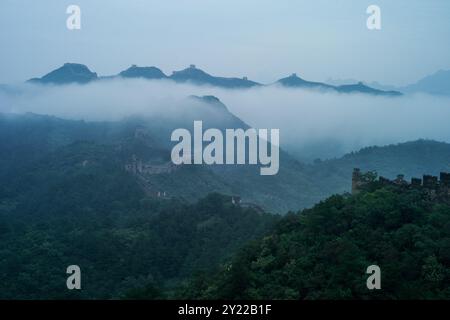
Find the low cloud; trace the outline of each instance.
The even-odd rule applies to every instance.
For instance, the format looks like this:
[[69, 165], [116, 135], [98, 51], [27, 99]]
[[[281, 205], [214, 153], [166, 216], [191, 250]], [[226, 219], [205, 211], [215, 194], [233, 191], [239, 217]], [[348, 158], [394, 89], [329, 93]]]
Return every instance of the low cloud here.
[[63, 118], [93, 121], [114, 121], [130, 115], [165, 113], [173, 115], [181, 111], [185, 103], [185, 98], [190, 95], [215, 95], [226, 105], [230, 111], [255, 128], [279, 128], [281, 145], [301, 158], [307, 159], [332, 157], [370, 145], [381, 145], [402, 142], [424, 138], [450, 142], [450, 98], [418, 94], [394, 98], [354, 94], [342, 94], [283, 88], [275, 86], [238, 90], [230, 90], [201, 86], [178, 84], [168, 81], [126, 80], [115, 79], [96, 82], [87, 85], [45, 86], [26, 84], [12, 90], [0, 90], [0, 112], [9, 113], [21, 113], [28, 112], [53, 115]]
[[85, 85], [74, 84], [61, 86], [25, 84], [16, 88], [9, 93], [0, 93], [0, 112], [20, 113], [29, 112], [52, 115], [63, 118], [92, 121], [115, 121], [131, 115], [149, 115], [157, 113], [174, 113], [181, 107], [186, 97], [192, 94], [192, 86], [176, 85], [167, 81], [126, 80], [113, 79], [95, 82]]
[[393, 98], [358, 94], [342, 94], [275, 87], [267, 87], [252, 90], [236, 92], [223, 92], [222, 99], [229, 106], [230, 110], [253, 126], [259, 127], [281, 128], [281, 144], [290, 151], [302, 158], [311, 160], [317, 157], [326, 158], [339, 156], [366, 146], [377, 145], [383, 145], [421, 139], [431, 139], [450, 142], [450, 98], [419, 94]]

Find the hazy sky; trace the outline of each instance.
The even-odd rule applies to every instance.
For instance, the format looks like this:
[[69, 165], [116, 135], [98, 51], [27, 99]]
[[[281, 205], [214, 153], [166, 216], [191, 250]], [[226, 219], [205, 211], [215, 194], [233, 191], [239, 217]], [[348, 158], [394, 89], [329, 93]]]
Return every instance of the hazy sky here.
[[[84, 63], [101, 75], [115, 74], [132, 64], [159, 66], [167, 75], [192, 63], [212, 74], [228, 76], [246, 76], [259, 82], [271, 82], [294, 71], [309, 80], [325, 80], [329, 78], [351, 78], [399, 85], [413, 82], [440, 69], [450, 69], [450, 0], [321, 0], [308, 1], [292, 0], [118, 0], [0, 0], [0, 83], [20, 82], [29, 78], [42, 75], [66, 62]], [[366, 9], [371, 4], [380, 5], [382, 12], [382, 31], [369, 31], [366, 26]], [[66, 28], [66, 7], [71, 4], [78, 4], [82, 11], [82, 30], [71, 31]]]

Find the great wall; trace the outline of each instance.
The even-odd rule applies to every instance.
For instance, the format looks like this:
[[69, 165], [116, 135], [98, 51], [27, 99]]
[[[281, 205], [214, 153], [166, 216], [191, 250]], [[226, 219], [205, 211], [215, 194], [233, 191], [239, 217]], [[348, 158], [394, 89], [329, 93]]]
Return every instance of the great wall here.
[[180, 165], [175, 165], [170, 161], [166, 163], [162, 164], [157, 164], [147, 163], [136, 157], [136, 155], [133, 155], [131, 161], [125, 165], [125, 170], [135, 175], [141, 174], [152, 175], [159, 174], [172, 173], [177, 170], [182, 166]]
[[450, 202], [450, 173], [444, 172], [440, 172], [440, 177], [429, 175], [423, 175], [423, 179], [417, 178], [412, 178], [410, 182], [405, 179], [404, 175], [398, 174], [396, 179], [391, 180], [381, 176], [376, 179], [376, 173], [370, 171], [363, 174], [359, 168], [354, 168], [352, 176], [352, 194], [357, 194], [363, 190], [365, 186], [366, 186], [373, 182], [376, 182], [384, 186], [390, 185], [410, 189], [417, 189], [423, 191], [432, 198], [439, 198], [448, 202]]

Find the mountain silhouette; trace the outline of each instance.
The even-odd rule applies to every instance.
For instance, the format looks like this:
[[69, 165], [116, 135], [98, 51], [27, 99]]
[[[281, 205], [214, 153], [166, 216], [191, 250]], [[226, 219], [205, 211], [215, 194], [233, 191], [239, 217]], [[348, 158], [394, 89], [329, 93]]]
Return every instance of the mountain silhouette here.
[[[94, 80], [103, 79], [109, 79], [118, 77], [125, 78], [134, 78], [153, 79], [157, 80], [164, 79], [169, 79], [179, 83], [189, 83], [197, 85], [207, 85], [231, 89], [240, 88], [250, 88], [264, 85], [250, 80], [246, 77], [241, 78], [229, 77], [220, 77], [214, 76], [192, 65], [185, 69], [178, 71], [174, 71], [172, 75], [168, 76], [163, 73], [159, 68], [153, 66], [149, 67], [141, 67], [134, 65], [115, 76], [103, 77], [98, 77], [96, 73], [90, 71], [88, 67], [82, 64], [66, 63], [61, 67], [51, 72], [40, 78], [33, 78], [28, 82], [46, 84], [54, 84], [87, 83]], [[399, 96], [403, 94], [398, 91], [389, 91], [372, 88], [366, 85], [361, 82], [354, 84], [336, 86], [320, 82], [313, 82], [298, 77], [295, 73], [290, 76], [280, 79], [275, 83], [285, 87], [314, 89], [335, 91], [341, 93], [360, 93], [373, 95], [392, 96]]]
[[205, 103], [217, 109], [218, 110], [229, 112], [226, 106], [216, 97], [211, 95], [207, 96], [201, 96], [191, 95], [189, 98], [193, 100], [194, 100]]
[[335, 86], [319, 82], [314, 82], [305, 80], [299, 77], [295, 73], [290, 76], [279, 80], [276, 83], [281, 85], [285, 87], [302, 88], [312, 89], [327, 90], [336, 91], [340, 93], [360, 93], [373, 95], [394, 96], [398, 96], [403, 95], [399, 92], [395, 91], [387, 91], [375, 89], [363, 84], [362, 81], [356, 84], [344, 85]]
[[98, 78], [97, 73], [90, 71], [88, 67], [82, 64], [72, 63], [65, 63], [63, 66], [47, 74], [40, 78], [33, 78], [28, 81], [33, 83], [50, 84], [62, 84], [77, 83], [82, 84], [87, 83]]
[[248, 88], [261, 85], [259, 83], [249, 80], [245, 77], [241, 78], [233, 78], [219, 77], [213, 76], [196, 67], [195, 65], [191, 65], [191, 66], [183, 70], [179, 71], [174, 71], [170, 78], [175, 81], [180, 83], [189, 82], [196, 84], [203, 85], [209, 85], [228, 88]]
[[313, 82], [305, 80], [297, 76], [298, 75], [294, 73], [290, 76], [279, 80], [276, 82], [280, 84], [283, 86], [288, 87], [309, 88], [323, 89], [327, 90], [331, 89], [335, 89], [335, 87], [333, 86], [318, 82]]
[[[410, 94], [411, 93], [416, 93], [420, 92], [435, 95], [450, 95], [450, 70], [440, 70], [432, 74], [427, 76], [421, 79], [414, 83], [401, 87], [392, 85], [388, 85], [374, 81], [369, 83], [369, 87], [376, 89], [386, 91], [402, 92]], [[336, 86], [338, 86], [358, 81], [351, 79], [339, 80], [333, 79], [329, 79], [328, 82]]]
[[347, 85], [343, 85], [336, 87], [336, 91], [343, 93], [363, 93], [375, 95], [394, 96], [399, 96], [403, 94], [397, 91], [387, 91], [376, 89], [373, 88], [366, 85], [361, 82], [360, 82], [356, 84]]
[[[204, 130], [213, 127], [223, 131], [224, 128], [245, 129], [249, 126], [225, 109], [220, 108], [220, 101], [208, 96], [188, 99], [180, 109], [180, 115], [171, 117], [132, 117], [112, 122], [96, 122], [69, 120], [34, 114], [0, 114], [0, 150], [3, 156], [0, 160], [0, 177], [4, 183], [0, 188], [0, 193], [6, 194], [15, 190], [33, 190], [35, 196], [21, 197], [27, 201], [39, 201], [41, 193], [52, 192], [44, 187], [55, 174], [64, 179], [68, 171], [82, 169], [86, 162], [101, 170], [105, 169], [102, 158], [114, 163], [118, 170], [122, 171], [136, 158], [145, 165], [160, 168], [170, 162], [171, 134], [174, 128], [191, 128], [193, 119], [202, 120]], [[395, 145], [365, 148], [337, 159], [323, 161], [313, 164], [302, 164], [280, 149], [280, 172], [274, 176], [260, 176], [258, 166], [228, 165], [185, 165], [172, 172], [132, 174], [145, 192], [152, 193], [163, 190], [172, 196], [192, 202], [212, 192], [240, 195], [244, 199], [273, 212], [284, 213], [288, 211], [308, 207], [330, 195], [350, 191], [351, 183], [349, 177], [355, 166], [365, 170], [375, 170], [384, 177], [393, 178], [400, 172], [407, 178], [419, 176], [423, 173], [435, 175], [442, 171], [450, 171], [448, 161], [450, 153], [450, 144], [424, 140]], [[36, 172], [36, 167], [42, 184], [27, 178], [30, 173]], [[55, 168], [44, 159], [50, 155], [54, 158]], [[78, 162], [75, 167], [66, 165], [68, 160]], [[88, 151], [83, 147], [88, 143]], [[117, 184], [124, 182], [118, 179]]]
[[421, 92], [438, 95], [450, 95], [450, 70], [441, 70], [420, 80], [419, 81], [402, 89], [406, 92]]
[[131, 66], [131, 67], [124, 71], [120, 72], [119, 76], [126, 78], [135, 78], [156, 79], [163, 79], [168, 77], [158, 68], [153, 66], [149, 67], [141, 67], [134, 65]]

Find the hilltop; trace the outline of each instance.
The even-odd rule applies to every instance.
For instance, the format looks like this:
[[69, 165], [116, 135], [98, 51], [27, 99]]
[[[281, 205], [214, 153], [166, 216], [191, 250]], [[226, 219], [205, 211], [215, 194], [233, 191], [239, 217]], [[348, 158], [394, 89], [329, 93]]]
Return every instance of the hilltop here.
[[[244, 202], [251, 202], [269, 211], [283, 214], [287, 211], [310, 207], [319, 201], [333, 194], [351, 191], [350, 177], [354, 166], [366, 171], [373, 170], [388, 178], [394, 179], [398, 173], [404, 174], [406, 179], [419, 176], [423, 173], [437, 175], [442, 171], [450, 171], [450, 144], [425, 140], [378, 147], [368, 147], [340, 158], [309, 164], [300, 163], [282, 150], [280, 150], [280, 172], [274, 176], [260, 176], [258, 166], [221, 165], [212, 166], [200, 165], [173, 166], [170, 156], [171, 148], [170, 135], [174, 128], [191, 128], [194, 120], [203, 119], [204, 128], [217, 128], [222, 131], [228, 128], [250, 128], [247, 124], [231, 113], [220, 100], [212, 96], [200, 97], [189, 97], [180, 112], [172, 117], [133, 117], [111, 122], [93, 122], [66, 120], [54, 117], [30, 114], [20, 115], [0, 115], [0, 150], [3, 155], [0, 159], [0, 177], [4, 183], [0, 190], [11, 189], [7, 193], [9, 201], [18, 201], [31, 206], [39, 204], [45, 193], [51, 194], [51, 190], [45, 187], [45, 183], [56, 170], [67, 172], [63, 165], [73, 159], [79, 159], [73, 166], [96, 163], [109, 159], [115, 170], [123, 171], [137, 183], [140, 190], [151, 196], [165, 193], [169, 198], [178, 198], [188, 202], [193, 202], [213, 192], [240, 196]], [[41, 179], [32, 179], [37, 168]]]
[[[43, 84], [53, 84], [60, 85], [72, 83], [84, 84], [93, 81], [120, 78], [137, 78], [151, 80], [169, 80], [178, 83], [189, 83], [197, 85], [205, 85], [230, 89], [241, 89], [272, 85], [270, 84], [265, 85], [249, 79], [245, 76], [240, 78], [236, 77], [225, 77], [212, 75], [192, 65], [182, 70], [175, 71], [169, 76], [163, 73], [162, 70], [154, 66], [148, 67], [142, 67], [134, 65], [116, 75], [110, 76], [98, 77], [96, 73], [91, 72], [87, 66], [80, 64], [66, 63], [62, 67], [50, 72], [42, 77], [30, 79], [29, 82]], [[276, 81], [275, 84], [291, 88], [316, 89], [324, 91], [331, 91], [346, 94], [356, 93], [373, 95], [388, 96], [395, 97], [403, 94], [396, 91], [385, 91], [372, 88], [360, 82], [355, 84], [336, 86], [318, 82], [313, 82], [305, 80], [299, 77], [295, 73], [290, 76]]]
[[[363, 191], [353, 195], [335, 195], [319, 203], [312, 208], [287, 215], [279, 222], [274, 230], [259, 240], [250, 243], [225, 264], [220, 271], [210, 276], [199, 275], [183, 286], [176, 294], [176, 298], [193, 299], [400, 299], [450, 299], [450, 232], [450, 203], [431, 196], [428, 188], [405, 187], [404, 183], [388, 183], [384, 180], [376, 180], [372, 174]], [[381, 290], [368, 290], [366, 286], [366, 267], [377, 264], [381, 269]]]
[[61, 67], [52, 71], [40, 78], [33, 78], [28, 81], [32, 83], [47, 84], [68, 84], [73, 83], [84, 84], [98, 79], [97, 73], [90, 71], [88, 67], [82, 64], [74, 63], [66, 63]]
[[[27, 185], [28, 197], [21, 197], [19, 201], [26, 202], [39, 201], [43, 192], [52, 192], [44, 187], [45, 176], [54, 173], [50, 165], [55, 161], [56, 170], [69, 159], [79, 158], [80, 163], [93, 163], [98, 156], [96, 154], [108, 153], [107, 159], [113, 160], [116, 170], [125, 171], [135, 179], [146, 194], [153, 195], [161, 193], [190, 202], [194, 202], [212, 192], [241, 196], [243, 201], [255, 203], [269, 211], [281, 213], [293, 208], [311, 205], [321, 199], [321, 194], [311, 179], [305, 172], [304, 166], [284, 152], [280, 151], [280, 172], [274, 176], [260, 176], [259, 166], [225, 165], [183, 165], [174, 169], [170, 162], [171, 146], [175, 143], [170, 141], [171, 134], [175, 128], [191, 128], [194, 120], [203, 120], [203, 129], [214, 128], [223, 131], [230, 128], [248, 129], [248, 125], [230, 112], [216, 97], [188, 97], [179, 112], [163, 116], [133, 117], [113, 122], [91, 122], [67, 120], [33, 114], [0, 116], [0, 149], [5, 156], [0, 159], [0, 174], [4, 172], [4, 176], [0, 176], [5, 183], [15, 185], [19, 189]], [[35, 180], [26, 179], [31, 173], [33, 167], [40, 169], [43, 179]], [[82, 148], [87, 143], [92, 152], [84, 153]], [[12, 192], [11, 197], [15, 199], [20, 194]], [[272, 190], [266, 189], [268, 184], [272, 186]], [[61, 172], [65, 172], [65, 168], [60, 168]]]
[[372, 88], [366, 85], [361, 82], [355, 84], [337, 85], [338, 86], [323, 83], [319, 82], [314, 82], [305, 80], [301, 78], [295, 73], [290, 76], [279, 80], [276, 83], [285, 87], [296, 88], [301, 88], [314, 89], [322, 91], [329, 91], [347, 94], [353, 93], [357, 93], [374, 95], [379, 96], [390, 96], [394, 97], [403, 95], [398, 91], [386, 91]]
[[[121, 179], [122, 184], [115, 185], [94, 168], [95, 164], [90, 164], [82, 175], [76, 175], [74, 170], [67, 174], [65, 184], [55, 186], [53, 178], [48, 184], [56, 190], [52, 197], [43, 199], [38, 207], [29, 208], [21, 206], [8, 210], [7, 205], [0, 201], [0, 267], [1, 299], [114, 299], [152, 293], [152, 298], [165, 298], [167, 289], [196, 272], [212, 270], [246, 242], [259, 237], [268, 231], [278, 218], [270, 215], [233, 205], [229, 196], [213, 194], [189, 205], [174, 200], [170, 201], [144, 197], [142, 193], [132, 194], [138, 189], [131, 181], [126, 182], [113, 171], [110, 179]], [[82, 268], [85, 284], [82, 290], [66, 290], [65, 268], [74, 262]], [[146, 290], [136, 290], [137, 286]]]

